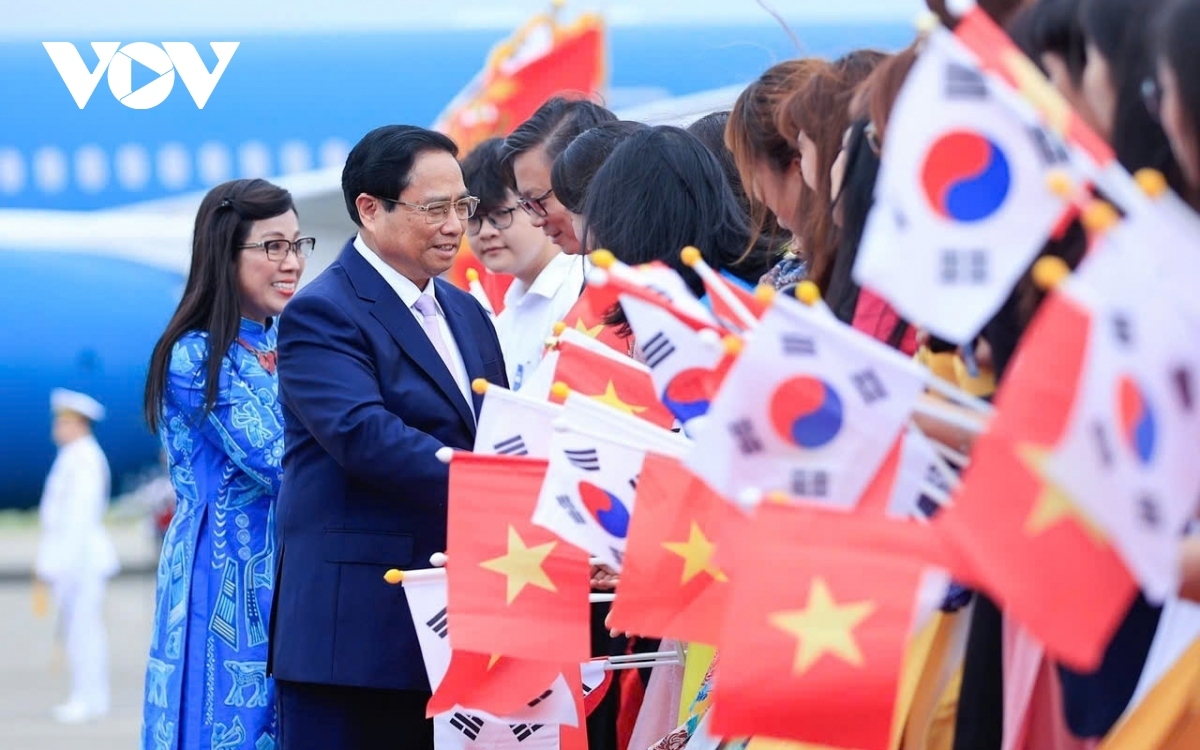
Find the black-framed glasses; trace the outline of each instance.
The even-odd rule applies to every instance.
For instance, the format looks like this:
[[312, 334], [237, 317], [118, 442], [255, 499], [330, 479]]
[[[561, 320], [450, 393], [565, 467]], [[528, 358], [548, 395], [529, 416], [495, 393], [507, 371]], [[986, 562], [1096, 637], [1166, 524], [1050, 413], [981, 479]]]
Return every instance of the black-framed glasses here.
[[295, 252], [299, 258], [309, 258], [314, 251], [316, 239], [312, 237], [301, 237], [293, 242], [282, 238], [273, 239], [242, 245], [240, 249], [262, 248], [268, 259], [274, 262], [281, 262], [289, 252]]
[[470, 196], [453, 201], [438, 201], [423, 205], [413, 204], [380, 196], [375, 196], [382, 200], [423, 213], [428, 224], [441, 224], [449, 218], [452, 209], [459, 219], [465, 222], [474, 215], [479, 202], [478, 197]]
[[552, 195], [554, 189], [548, 189], [545, 193], [535, 198], [519, 198], [517, 204], [521, 209], [531, 216], [544, 217], [548, 216], [548, 211], [545, 205], [545, 201]]
[[499, 209], [493, 210], [482, 216], [478, 215], [472, 217], [468, 220], [467, 227], [468, 234], [473, 235], [478, 235], [482, 230], [484, 218], [496, 229], [501, 230], [506, 229], [512, 226], [514, 219], [515, 207]]
[[1157, 78], [1153, 76], [1148, 76], [1141, 84], [1140, 91], [1143, 103], [1147, 110], [1155, 121], [1159, 121], [1161, 117], [1162, 97], [1162, 88]]

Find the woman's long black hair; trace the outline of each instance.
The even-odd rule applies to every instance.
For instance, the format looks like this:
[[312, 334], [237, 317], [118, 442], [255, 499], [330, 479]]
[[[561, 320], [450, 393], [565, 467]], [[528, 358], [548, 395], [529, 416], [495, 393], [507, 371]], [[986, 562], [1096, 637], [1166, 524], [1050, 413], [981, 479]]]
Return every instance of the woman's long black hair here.
[[288, 191], [262, 179], [242, 179], [224, 183], [213, 188], [202, 201], [195, 220], [190, 270], [182, 298], [166, 329], [156, 344], [151, 357], [144, 397], [144, 414], [151, 431], [158, 432], [161, 421], [163, 403], [173, 347], [182, 336], [191, 331], [204, 331], [208, 336], [204, 409], [197, 419], [208, 415], [216, 396], [222, 357], [237, 338], [241, 316], [241, 307], [237, 281], [237, 259], [255, 221], [269, 219], [296, 209]]

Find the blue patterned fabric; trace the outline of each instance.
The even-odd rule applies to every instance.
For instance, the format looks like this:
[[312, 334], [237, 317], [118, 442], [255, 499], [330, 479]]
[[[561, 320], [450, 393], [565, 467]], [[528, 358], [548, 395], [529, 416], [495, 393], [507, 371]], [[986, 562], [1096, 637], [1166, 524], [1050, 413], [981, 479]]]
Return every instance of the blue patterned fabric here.
[[173, 348], [164, 400], [162, 438], [177, 499], [176, 513], [166, 533], [157, 574], [155, 617], [146, 679], [141, 747], [145, 750], [270, 750], [276, 747], [277, 727], [274, 687], [266, 675], [268, 625], [275, 567], [274, 512], [282, 474], [283, 426], [276, 375], [267, 372], [251, 348], [274, 352], [276, 329], [243, 318], [239, 338], [224, 355], [213, 411], [200, 421], [206, 388], [207, 334], [195, 332], [184, 335]]

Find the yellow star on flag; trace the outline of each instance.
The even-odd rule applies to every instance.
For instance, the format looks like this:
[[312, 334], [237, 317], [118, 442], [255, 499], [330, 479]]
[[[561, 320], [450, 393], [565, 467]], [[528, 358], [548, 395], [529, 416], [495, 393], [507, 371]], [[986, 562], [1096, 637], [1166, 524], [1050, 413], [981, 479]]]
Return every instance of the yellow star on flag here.
[[863, 657], [853, 636], [853, 630], [874, 612], [876, 605], [869, 601], [840, 605], [834, 600], [828, 586], [822, 578], [816, 577], [812, 581], [807, 604], [804, 609], [778, 612], [768, 616], [772, 626], [796, 638], [798, 642], [793, 663], [793, 673], [798, 676], [804, 673], [824, 655], [829, 653], [854, 666], [862, 666]]
[[647, 411], [646, 407], [631, 405], [621, 400], [616, 391], [614, 382], [609, 380], [604, 393], [600, 395], [593, 395], [591, 398], [629, 415], [635, 415]]
[[574, 328], [577, 331], [584, 333], [592, 338], [597, 338], [605, 326], [602, 324], [591, 327], [585, 325], [582, 318], [578, 318], [575, 323]]
[[1106, 544], [1106, 535], [1096, 522], [1091, 519], [1060, 487], [1049, 478], [1046, 472], [1046, 465], [1051, 454], [1051, 450], [1029, 444], [1022, 444], [1017, 447], [1017, 456], [1026, 466], [1043, 483], [1041, 491], [1026, 521], [1024, 529], [1029, 536], [1038, 536], [1063, 521], [1073, 520], [1098, 545]]
[[681, 585], [685, 585], [702, 572], [706, 572], [715, 580], [719, 582], [727, 582], [727, 576], [712, 562], [716, 546], [705, 536], [697, 523], [693, 521], [690, 528], [689, 537], [686, 542], [665, 542], [661, 545], [669, 551], [683, 558], [684, 562]]
[[502, 654], [491, 654], [489, 660], [487, 667], [487, 670], [490, 671], [498, 662], [502, 658]]
[[529, 585], [553, 592], [558, 591], [542, 566], [558, 542], [550, 542], [534, 547], [527, 546], [516, 530], [509, 524], [507, 543], [507, 553], [503, 556], [482, 562], [480, 566], [488, 570], [507, 576], [507, 604], [511, 604], [524, 588]]

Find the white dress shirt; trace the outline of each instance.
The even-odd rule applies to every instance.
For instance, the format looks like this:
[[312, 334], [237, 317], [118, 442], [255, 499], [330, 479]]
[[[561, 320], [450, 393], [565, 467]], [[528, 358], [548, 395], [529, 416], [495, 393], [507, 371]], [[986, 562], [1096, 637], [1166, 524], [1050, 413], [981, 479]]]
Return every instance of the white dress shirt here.
[[505, 361], [509, 382], [513, 391], [519, 390], [542, 359], [546, 339], [552, 335], [554, 324], [564, 318], [580, 296], [584, 279], [584, 257], [558, 253], [528, 287], [520, 280], [514, 279], [504, 297], [504, 309], [496, 319], [495, 324]]
[[431, 296], [437, 304], [437, 325], [454, 366], [450, 374], [456, 382], [468, 406], [474, 413], [470, 380], [458, 345], [446, 321], [444, 310], [436, 296], [436, 285], [430, 280], [423, 291], [410, 280], [388, 265], [373, 251], [367, 247], [359, 234], [354, 241], [354, 246], [373, 268], [375, 268], [408, 308], [424, 332], [423, 316], [414, 306], [421, 295]]

